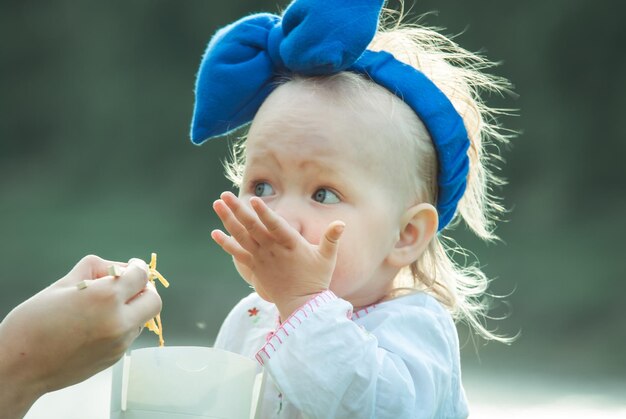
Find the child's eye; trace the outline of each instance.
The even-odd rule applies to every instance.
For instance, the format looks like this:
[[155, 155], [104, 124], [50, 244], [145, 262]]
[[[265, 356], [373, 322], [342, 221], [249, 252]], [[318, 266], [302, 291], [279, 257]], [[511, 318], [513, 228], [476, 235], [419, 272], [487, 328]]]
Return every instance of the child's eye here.
[[317, 202], [327, 204], [335, 204], [340, 202], [340, 200], [336, 194], [330, 190], [326, 188], [320, 188], [313, 194], [312, 198]]
[[265, 182], [260, 182], [256, 184], [254, 188], [254, 195], [260, 197], [269, 196], [275, 193], [272, 187], [269, 183]]

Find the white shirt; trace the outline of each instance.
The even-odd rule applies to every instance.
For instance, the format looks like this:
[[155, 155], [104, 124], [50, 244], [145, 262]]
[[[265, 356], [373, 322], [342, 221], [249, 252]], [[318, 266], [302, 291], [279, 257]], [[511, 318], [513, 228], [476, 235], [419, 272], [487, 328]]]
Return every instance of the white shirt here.
[[464, 418], [468, 416], [468, 408], [461, 380], [458, 337], [452, 318], [446, 309], [432, 297], [424, 293], [416, 293], [380, 303], [353, 313], [351, 304], [328, 291], [320, 294], [299, 309], [280, 325], [277, 308], [254, 293], [241, 300], [228, 315], [219, 332], [214, 346], [256, 359], [270, 374], [261, 398], [262, 418], [378, 418]]

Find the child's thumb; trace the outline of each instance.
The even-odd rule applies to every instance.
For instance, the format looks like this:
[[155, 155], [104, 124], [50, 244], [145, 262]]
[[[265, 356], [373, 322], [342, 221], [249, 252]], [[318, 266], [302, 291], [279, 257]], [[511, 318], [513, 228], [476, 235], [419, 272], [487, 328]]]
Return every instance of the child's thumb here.
[[320, 244], [319, 250], [322, 255], [327, 258], [334, 257], [337, 251], [338, 246], [338, 242], [345, 229], [345, 223], [341, 221], [333, 221], [328, 227]]

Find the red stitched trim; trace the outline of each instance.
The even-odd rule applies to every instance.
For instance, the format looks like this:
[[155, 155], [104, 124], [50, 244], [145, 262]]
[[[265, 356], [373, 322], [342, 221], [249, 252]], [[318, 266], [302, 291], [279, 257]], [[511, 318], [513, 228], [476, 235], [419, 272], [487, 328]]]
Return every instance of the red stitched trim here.
[[266, 350], [264, 346], [260, 351], [258, 351], [255, 357], [261, 366], [265, 365], [264, 364], [264, 361], [262, 356], [261, 353], [265, 353], [265, 354], [269, 360], [270, 359], [269, 355]]
[[377, 307], [377, 303], [372, 305], [368, 306], [358, 310], [352, 313], [351, 319], [353, 320], [360, 319], [360, 318], [365, 316], [375, 309]]
[[[267, 349], [271, 346], [272, 354], [277, 351], [276, 347], [283, 344], [283, 340], [290, 335], [287, 329], [287, 325], [291, 327], [292, 331], [304, 322], [301, 317], [308, 318], [310, 313], [314, 312], [316, 308], [320, 307], [323, 303], [327, 303], [338, 298], [332, 291], [327, 290], [314, 296], [289, 316], [283, 323], [279, 325], [275, 332], [271, 332], [267, 335], [265, 345], [259, 350], [255, 356], [256, 359], [262, 367], [264, 365], [265, 361], [271, 359], [271, 356]], [[292, 321], [295, 317], [299, 322], [295, 327]], [[284, 335], [282, 338], [278, 335], [282, 332]]]

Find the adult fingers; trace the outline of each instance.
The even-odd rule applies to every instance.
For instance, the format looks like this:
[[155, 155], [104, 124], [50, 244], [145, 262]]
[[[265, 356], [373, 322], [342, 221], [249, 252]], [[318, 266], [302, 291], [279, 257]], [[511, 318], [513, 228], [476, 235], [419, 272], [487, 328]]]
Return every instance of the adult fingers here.
[[136, 327], [142, 326], [151, 319], [161, 312], [162, 306], [162, 300], [156, 289], [152, 283], [148, 282], [141, 292], [133, 297], [131, 300], [126, 303], [126, 309], [130, 312], [129, 315]]
[[257, 197], [253, 197], [250, 201], [252, 207], [269, 233], [279, 245], [289, 248], [292, 248], [295, 244], [299, 236], [288, 223], [274, 212], [265, 204], [263, 200]]
[[121, 298], [125, 301], [127, 301], [144, 289], [148, 281], [149, 273], [149, 269], [146, 263], [139, 259], [131, 259], [128, 264], [128, 265], [116, 280], [116, 283], [120, 290]]
[[338, 249], [338, 243], [340, 238], [343, 233], [345, 228], [345, 224], [341, 221], [335, 221], [330, 224], [325, 233], [319, 245], [319, 251], [322, 256], [329, 259], [335, 257]]
[[65, 278], [69, 281], [75, 283], [80, 281], [100, 278], [110, 276], [108, 271], [110, 266], [114, 265], [122, 267], [126, 266], [126, 264], [121, 262], [111, 261], [103, 259], [95, 255], [87, 255], [79, 261]]

